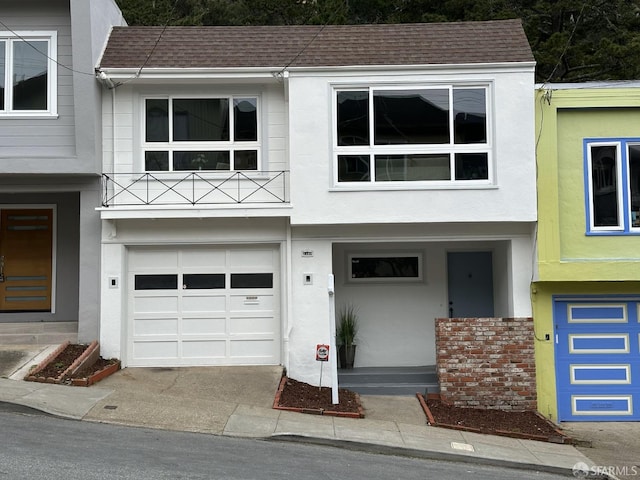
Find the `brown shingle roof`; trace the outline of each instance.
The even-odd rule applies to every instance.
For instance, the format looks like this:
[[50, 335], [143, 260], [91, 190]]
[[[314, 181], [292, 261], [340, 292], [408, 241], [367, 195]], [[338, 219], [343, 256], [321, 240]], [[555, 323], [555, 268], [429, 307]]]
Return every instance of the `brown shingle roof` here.
[[149, 27], [114, 27], [100, 65], [101, 68], [138, 68], [144, 64], [146, 68], [266, 68], [336, 66], [458, 64], [516, 62], [532, 62], [534, 58], [519, 19], [502, 21], [410, 24], [343, 25], [315, 26], [257, 26]]

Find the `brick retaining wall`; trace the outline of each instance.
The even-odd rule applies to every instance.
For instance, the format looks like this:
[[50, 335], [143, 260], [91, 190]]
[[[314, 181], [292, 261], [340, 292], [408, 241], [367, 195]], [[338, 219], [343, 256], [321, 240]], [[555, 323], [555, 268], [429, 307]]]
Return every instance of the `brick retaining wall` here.
[[437, 368], [440, 386], [440, 393], [443, 401], [458, 406], [489, 408], [508, 410], [536, 410], [536, 392], [533, 319], [529, 318], [436, 318], [436, 340]]

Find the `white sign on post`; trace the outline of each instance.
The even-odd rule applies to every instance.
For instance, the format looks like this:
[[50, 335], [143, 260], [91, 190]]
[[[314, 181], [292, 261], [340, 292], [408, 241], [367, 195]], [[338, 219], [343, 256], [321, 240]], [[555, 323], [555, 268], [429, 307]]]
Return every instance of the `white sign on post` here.
[[318, 361], [325, 362], [329, 360], [329, 352], [330, 346], [328, 345], [322, 344], [318, 344], [316, 347], [316, 360]]

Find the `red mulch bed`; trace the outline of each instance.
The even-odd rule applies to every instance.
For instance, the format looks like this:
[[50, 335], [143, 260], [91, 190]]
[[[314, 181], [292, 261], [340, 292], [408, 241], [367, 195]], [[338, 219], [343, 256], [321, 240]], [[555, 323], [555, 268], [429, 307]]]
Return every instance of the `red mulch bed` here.
[[563, 434], [551, 423], [533, 411], [505, 411], [493, 409], [484, 409], [452, 406], [435, 399], [426, 399], [426, 403], [435, 421], [435, 426], [453, 427], [488, 434], [508, 435], [522, 438], [545, 439], [552, 441], [564, 441]]
[[58, 378], [88, 347], [88, 345], [76, 344], [70, 344], [61, 352], [46, 366], [41, 370], [33, 375], [37, 377], [48, 378]]
[[[89, 346], [84, 344], [69, 344], [46, 366], [38, 372], [29, 375], [40, 378], [58, 378], [63, 372], [67, 370], [71, 365]], [[84, 378], [88, 377], [110, 365], [119, 362], [115, 359], [104, 359], [100, 356], [93, 365], [86, 366], [65, 380], [69, 381], [73, 378]]]
[[314, 386], [288, 378], [285, 382], [283, 390], [279, 400], [278, 406], [283, 407], [287, 407], [351, 413], [357, 414], [361, 412], [361, 407], [358, 395], [350, 390], [339, 388], [338, 392], [339, 400], [339, 404], [332, 404], [332, 393], [331, 388]]

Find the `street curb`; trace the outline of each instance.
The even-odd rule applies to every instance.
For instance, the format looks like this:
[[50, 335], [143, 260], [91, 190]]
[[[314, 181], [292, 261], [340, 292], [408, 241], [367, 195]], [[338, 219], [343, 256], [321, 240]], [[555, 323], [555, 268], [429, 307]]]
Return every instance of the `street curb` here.
[[[567, 468], [529, 463], [523, 463], [504, 460], [458, 454], [383, 445], [346, 440], [331, 439], [285, 433], [283, 434], [274, 434], [264, 439], [269, 441], [296, 442], [333, 447], [376, 454], [389, 455], [412, 458], [494, 466], [521, 470], [536, 471], [573, 476], [573, 469]], [[614, 477], [606, 476], [591, 476], [588, 478], [607, 480], [618, 480]]]

